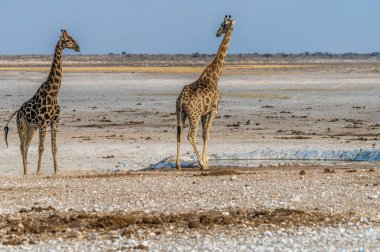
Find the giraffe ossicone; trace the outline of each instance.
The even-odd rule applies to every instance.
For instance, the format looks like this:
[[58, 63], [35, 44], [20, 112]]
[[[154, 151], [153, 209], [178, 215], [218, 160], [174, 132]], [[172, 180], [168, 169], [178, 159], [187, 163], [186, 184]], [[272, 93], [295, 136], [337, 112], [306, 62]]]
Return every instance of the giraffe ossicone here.
[[[183, 88], [176, 102], [177, 130], [177, 149], [176, 168], [180, 170], [180, 152], [181, 138], [186, 119], [189, 118], [190, 127], [188, 135], [188, 139], [191, 143], [200, 165], [202, 169], [208, 169], [207, 148], [208, 142], [210, 135], [210, 130], [217, 113], [221, 98], [221, 94], [218, 86], [218, 82], [222, 72], [233, 29], [235, 25], [236, 21], [226, 15], [221, 25], [216, 34], [217, 37], [225, 34], [217, 53], [212, 63], [204, 70], [199, 79]], [[197, 136], [197, 129], [200, 122], [202, 123], [202, 135], [204, 143], [202, 157], [200, 154], [198, 149], [196, 140]]]
[[64, 48], [72, 49], [78, 52], [81, 51], [76, 41], [70, 36], [68, 34], [66, 30], [61, 30], [61, 35], [56, 45], [51, 69], [47, 79], [39, 88], [32, 98], [24, 103], [18, 110], [13, 113], [4, 128], [5, 137], [5, 141], [8, 147], [7, 137], [9, 130], [8, 124], [15, 114], [16, 114], [17, 127], [20, 140], [20, 148], [23, 161], [24, 175], [27, 175], [27, 157], [29, 146], [36, 130], [39, 129], [39, 154], [37, 174], [41, 175], [41, 169], [42, 155], [44, 151], [44, 143], [47, 127], [51, 126], [51, 134], [52, 150], [54, 165], [54, 173], [57, 174], [58, 170], [56, 141], [57, 137], [58, 119], [59, 121], [60, 108], [57, 102], [57, 97], [61, 86], [62, 76], [62, 56]]

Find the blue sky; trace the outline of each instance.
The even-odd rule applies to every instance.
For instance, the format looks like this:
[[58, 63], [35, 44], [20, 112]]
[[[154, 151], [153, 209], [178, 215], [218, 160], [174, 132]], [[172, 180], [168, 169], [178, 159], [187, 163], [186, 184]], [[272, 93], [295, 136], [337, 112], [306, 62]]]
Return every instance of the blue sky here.
[[288, 53], [324, 51], [337, 53], [346, 52], [380, 52], [380, 0], [374, 0], [193, 0], [189, 1], [181, 0], [67, 0], [63, 1], [45, 0], [0, 0], [0, 54], [51, 54], [62, 28], [66, 28], [79, 44], [83, 54], [100, 54], [125, 51], [129, 53], [215, 53], [222, 38], [216, 38], [215, 34], [225, 14], [231, 14], [237, 21], [230, 47], [230, 53], [270, 53], [283, 52]]

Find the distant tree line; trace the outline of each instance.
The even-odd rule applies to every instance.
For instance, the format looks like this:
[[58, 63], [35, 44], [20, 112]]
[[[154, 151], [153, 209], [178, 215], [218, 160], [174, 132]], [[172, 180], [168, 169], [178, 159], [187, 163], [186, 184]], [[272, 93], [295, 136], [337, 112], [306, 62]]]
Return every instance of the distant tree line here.
[[[354, 58], [352, 59], [359, 58], [366, 58], [373, 57], [380, 58], [380, 52], [364, 53], [360, 53], [350, 52], [342, 53], [320, 52], [310, 52], [306, 51], [301, 53], [251, 53], [229, 54], [229, 56], [239, 58], [248, 58], [252, 57], [265, 58]], [[216, 54], [206, 54], [197, 52], [189, 54], [137, 54], [127, 53], [126, 51], [122, 51], [120, 54], [111, 52], [107, 54], [111, 56], [114, 55], [119, 55], [127, 57], [146, 57], [158, 55], [165, 57], [166, 56], [177, 57], [181, 57], [188, 58], [186, 57], [197, 58], [207, 58], [214, 57]]]

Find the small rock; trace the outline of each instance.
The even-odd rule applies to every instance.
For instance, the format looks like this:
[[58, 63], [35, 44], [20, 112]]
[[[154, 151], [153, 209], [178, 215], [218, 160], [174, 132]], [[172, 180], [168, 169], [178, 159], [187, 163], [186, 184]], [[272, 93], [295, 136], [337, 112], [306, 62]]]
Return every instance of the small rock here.
[[29, 210], [25, 208], [21, 208], [19, 211], [19, 213], [26, 213], [31, 212]]
[[188, 224], [189, 228], [199, 228], [200, 224], [201, 223], [197, 220], [190, 220]]
[[266, 236], [271, 237], [273, 236], [271, 231], [267, 230], [264, 232], [265, 237]]
[[368, 198], [370, 199], [374, 199], [375, 200], [379, 198], [379, 195], [369, 195]]
[[325, 168], [324, 171], [324, 173], [335, 173], [335, 171], [331, 169], [327, 168]]
[[300, 202], [301, 201], [301, 197], [298, 195], [294, 196], [291, 198], [291, 201], [296, 202]]
[[178, 228], [177, 232], [179, 233], [183, 233], [184, 232], [184, 228]]
[[139, 245], [134, 247], [134, 249], [145, 250], [149, 250], [149, 247], [143, 244], [144, 242], [140, 244]]

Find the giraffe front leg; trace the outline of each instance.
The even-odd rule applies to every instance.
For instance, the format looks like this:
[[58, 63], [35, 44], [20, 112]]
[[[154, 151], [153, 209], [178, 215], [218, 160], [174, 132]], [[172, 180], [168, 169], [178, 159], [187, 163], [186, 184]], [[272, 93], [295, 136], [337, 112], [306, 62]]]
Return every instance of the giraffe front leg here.
[[208, 141], [210, 136], [210, 132], [212, 124], [216, 116], [217, 112], [217, 110], [215, 109], [210, 112], [207, 123], [204, 130], [204, 134], [203, 138], [204, 142], [203, 150], [203, 154], [202, 156], [204, 164], [208, 167], [207, 150]]
[[44, 127], [39, 129], [39, 153], [38, 164], [37, 175], [41, 175], [42, 174], [41, 169], [42, 156], [44, 151], [44, 144], [46, 133], [46, 127]]
[[56, 147], [57, 133], [58, 125], [57, 123], [53, 123], [51, 126], [51, 137], [52, 151], [54, 166], [54, 174], [57, 175], [58, 171], [57, 154], [57, 145]]
[[203, 162], [203, 161], [200, 156], [200, 154], [197, 147], [196, 139], [197, 129], [199, 122], [200, 118], [196, 118], [198, 119], [190, 119], [190, 127], [188, 135], [188, 139], [192, 145], [195, 153], [197, 157], [199, 163], [201, 167], [201, 169], [207, 169], [207, 167]]

